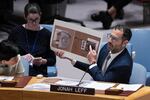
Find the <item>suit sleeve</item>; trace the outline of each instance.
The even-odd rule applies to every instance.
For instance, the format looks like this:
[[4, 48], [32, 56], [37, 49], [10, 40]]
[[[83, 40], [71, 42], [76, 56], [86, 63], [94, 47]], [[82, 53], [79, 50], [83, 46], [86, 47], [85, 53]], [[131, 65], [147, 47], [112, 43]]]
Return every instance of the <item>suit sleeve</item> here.
[[104, 76], [98, 66], [96, 66], [90, 69], [89, 72], [89, 73], [95, 81], [101, 81], [114, 82], [118, 82], [119, 79], [120, 82], [124, 80], [121, 80], [126, 77], [129, 77], [127, 73], [130, 72], [130, 68], [129, 67], [131, 66], [126, 65], [122, 66], [118, 66], [113, 68], [107, 72], [106, 72]]
[[77, 61], [74, 66], [75, 67], [83, 71], [88, 71], [90, 65], [79, 61]]

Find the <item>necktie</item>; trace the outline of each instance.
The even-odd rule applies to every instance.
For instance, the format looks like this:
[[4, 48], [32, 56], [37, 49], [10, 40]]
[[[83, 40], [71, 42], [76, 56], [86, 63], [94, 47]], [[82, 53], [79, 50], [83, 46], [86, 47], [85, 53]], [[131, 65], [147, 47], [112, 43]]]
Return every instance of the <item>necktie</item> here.
[[109, 52], [103, 65], [102, 70], [102, 74], [104, 75], [107, 69], [107, 65], [108, 61], [111, 57], [110, 54], [112, 53]]

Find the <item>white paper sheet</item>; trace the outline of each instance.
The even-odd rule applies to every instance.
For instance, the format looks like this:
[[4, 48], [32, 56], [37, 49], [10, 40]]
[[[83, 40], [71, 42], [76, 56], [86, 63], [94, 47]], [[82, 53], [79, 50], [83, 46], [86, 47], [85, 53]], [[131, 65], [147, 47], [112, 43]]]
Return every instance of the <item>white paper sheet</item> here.
[[119, 84], [116, 88], [120, 89], [121, 88], [125, 91], [136, 91], [142, 86], [144, 85], [141, 84]]
[[27, 85], [25, 88], [25, 89], [30, 90], [44, 90], [49, 91], [50, 89], [50, 85], [49, 84], [41, 83], [34, 83], [36, 84]]
[[67, 81], [64, 80], [56, 82], [56, 84], [61, 85], [76, 86], [79, 82], [77, 81]]
[[14, 76], [0, 76], [0, 81], [12, 81], [14, 78]]
[[[91, 88], [95, 88], [97, 90], [105, 90], [109, 88], [114, 86], [116, 84], [114, 83], [105, 83], [95, 82], [93, 81], [84, 86], [83, 87]], [[84, 84], [83, 83], [83, 85], [84, 85]]]

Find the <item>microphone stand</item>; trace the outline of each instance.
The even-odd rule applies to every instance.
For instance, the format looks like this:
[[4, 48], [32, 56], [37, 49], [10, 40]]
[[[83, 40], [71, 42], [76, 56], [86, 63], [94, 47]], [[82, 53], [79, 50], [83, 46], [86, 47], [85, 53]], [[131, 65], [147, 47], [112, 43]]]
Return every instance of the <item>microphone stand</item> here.
[[[82, 81], [86, 74], [89, 69], [89, 67], [88, 67], [85, 72], [81, 78], [79, 82], [76, 86], [80, 86], [83, 82]], [[73, 60], [67, 57], [61, 57], [61, 58], [70, 60], [71, 61]]]
[[88, 67], [85, 72], [81, 78], [79, 82], [76, 86], [80, 86], [83, 82], [82, 81], [86, 74], [89, 69], [89, 67]]
[[79, 82], [76, 86], [80, 86], [83, 82], [82, 81], [87, 72], [85, 72]]

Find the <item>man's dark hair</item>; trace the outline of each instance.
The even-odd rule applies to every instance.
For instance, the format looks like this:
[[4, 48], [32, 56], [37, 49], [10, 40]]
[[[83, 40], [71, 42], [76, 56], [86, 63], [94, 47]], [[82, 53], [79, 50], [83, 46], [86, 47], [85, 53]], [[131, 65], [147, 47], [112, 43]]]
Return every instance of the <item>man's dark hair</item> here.
[[124, 25], [117, 25], [113, 28], [116, 30], [117, 29], [123, 31], [123, 38], [128, 40], [129, 42], [132, 36], [132, 33], [130, 28]]
[[27, 17], [29, 13], [39, 13], [37, 14], [41, 15], [41, 10], [38, 4], [34, 3], [29, 3], [25, 6], [24, 10], [24, 14], [26, 18]]
[[17, 46], [16, 46], [11, 42], [7, 40], [2, 40], [4, 41], [0, 42], [0, 61], [3, 60], [7, 60], [7, 61], [11, 59], [13, 57], [17, 56], [19, 54], [19, 50]]

